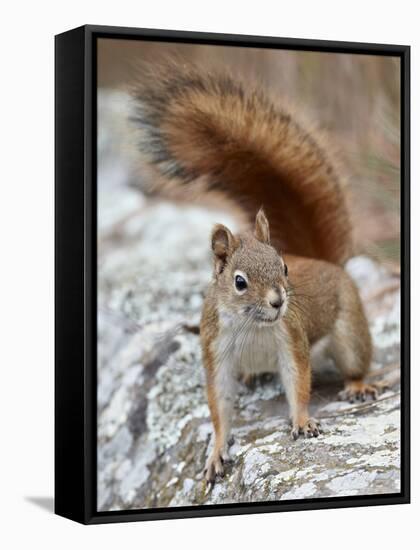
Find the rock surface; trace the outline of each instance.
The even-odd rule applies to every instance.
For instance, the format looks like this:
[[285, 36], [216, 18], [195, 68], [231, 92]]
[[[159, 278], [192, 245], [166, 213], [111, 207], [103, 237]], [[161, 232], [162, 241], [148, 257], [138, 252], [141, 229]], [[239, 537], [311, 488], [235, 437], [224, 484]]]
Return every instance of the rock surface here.
[[[211, 427], [205, 393], [198, 329], [203, 294], [210, 278], [209, 230], [215, 221], [235, 225], [225, 214], [148, 198], [125, 184], [130, 177], [121, 161], [111, 165], [107, 160], [102, 164], [107, 170], [99, 171], [98, 300], [98, 509], [107, 510], [281, 500], [400, 492], [400, 411], [399, 386], [400, 336], [400, 300], [399, 277], [366, 257], [357, 257], [349, 262], [348, 269], [359, 286], [370, 322], [375, 348], [372, 372], [376, 380], [387, 380], [389, 387], [378, 402], [354, 406], [337, 401], [336, 395], [341, 383], [332, 365], [322, 360], [315, 376], [311, 412], [321, 420], [324, 432], [318, 439], [291, 439], [284, 391], [277, 379], [260, 380], [253, 391], [242, 385], [236, 406], [231, 453], [233, 462], [223, 480], [207, 492], [202, 473], [211, 438]], [[109, 142], [102, 140], [105, 160]]]
[[[136, 192], [126, 190], [132, 197], [132, 215], [127, 216], [127, 201], [111, 201], [114, 221], [103, 234], [99, 245], [98, 386], [99, 425], [98, 438], [98, 503], [101, 510], [255, 501], [399, 492], [399, 409], [398, 380], [393, 376], [390, 390], [381, 395], [385, 399], [352, 414], [339, 414], [352, 406], [335, 400], [340, 383], [328, 362], [315, 380], [312, 407], [315, 415], [322, 419], [324, 434], [318, 439], [291, 441], [284, 393], [278, 380], [262, 380], [253, 391], [241, 386], [235, 414], [234, 443], [230, 450], [234, 462], [225, 479], [206, 494], [202, 472], [210, 440], [211, 428], [204, 390], [204, 376], [197, 330], [203, 294], [212, 270], [208, 250], [208, 233], [213, 221], [224, 217], [195, 208], [183, 208], [163, 202], [149, 203]], [[366, 257], [357, 257], [350, 262], [349, 269], [362, 289], [375, 343], [375, 370], [391, 364], [387, 376], [395, 375], [399, 364], [399, 280]], [[121, 207], [121, 218], [116, 210]]]

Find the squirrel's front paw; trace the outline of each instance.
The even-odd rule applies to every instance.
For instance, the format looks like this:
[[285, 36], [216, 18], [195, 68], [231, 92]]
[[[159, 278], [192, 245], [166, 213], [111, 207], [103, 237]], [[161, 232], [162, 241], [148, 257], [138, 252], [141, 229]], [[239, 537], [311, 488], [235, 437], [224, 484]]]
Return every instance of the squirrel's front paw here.
[[204, 473], [206, 481], [208, 485], [213, 485], [217, 476], [220, 477], [224, 477], [224, 461], [220, 453], [214, 451], [209, 457], [206, 463]]
[[313, 418], [310, 418], [301, 424], [294, 424], [292, 428], [291, 434], [293, 439], [295, 440], [300, 436], [298, 435], [303, 435], [308, 438], [314, 437], [318, 437], [321, 433], [320, 422]]

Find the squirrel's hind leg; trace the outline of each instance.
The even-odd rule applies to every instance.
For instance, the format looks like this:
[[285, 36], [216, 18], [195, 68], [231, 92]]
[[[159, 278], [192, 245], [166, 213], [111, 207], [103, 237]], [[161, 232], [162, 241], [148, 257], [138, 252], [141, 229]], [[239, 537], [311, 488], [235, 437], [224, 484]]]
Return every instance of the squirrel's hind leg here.
[[366, 383], [365, 379], [370, 367], [372, 356], [372, 343], [368, 323], [359, 296], [352, 284], [341, 293], [341, 306], [339, 315], [333, 327], [329, 349], [336, 365], [343, 375], [345, 383], [344, 388], [338, 395], [339, 399], [352, 402], [359, 401], [364, 401], [368, 398], [377, 399], [379, 387], [373, 384]]

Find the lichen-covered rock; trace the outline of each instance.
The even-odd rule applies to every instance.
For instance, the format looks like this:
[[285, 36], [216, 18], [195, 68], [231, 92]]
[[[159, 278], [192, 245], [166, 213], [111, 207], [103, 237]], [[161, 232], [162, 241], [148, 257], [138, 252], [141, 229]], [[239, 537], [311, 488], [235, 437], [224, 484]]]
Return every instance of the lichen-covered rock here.
[[126, 164], [116, 153], [115, 144], [104, 136], [100, 127], [100, 144], [103, 148], [100, 165], [98, 261], [98, 510], [111, 510], [356, 495], [399, 492], [400, 484], [400, 402], [399, 398], [400, 310], [399, 277], [367, 257], [355, 257], [346, 267], [359, 286], [369, 319], [375, 347], [372, 374], [375, 380], [388, 380], [389, 387], [376, 404], [367, 403], [356, 407], [336, 400], [341, 381], [331, 362], [321, 360], [315, 375], [311, 410], [322, 421], [323, 433], [318, 439], [291, 439], [284, 393], [279, 380], [272, 378], [259, 380], [254, 390], [241, 386], [236, 405], [233, 431], [234, 441], [230, 449], [232, 461], [223, 480], [216, 483], [211, 491], [206, 489], [202, 474], [211, 439], [211, 426], [207, 404], [198, 330], [203, 295], [211, 274], [209, 235], [211, 226], [218, 221], [235, 227], [234, 221], [222, 213], [148, 198], [126, 184], [130, 179]]

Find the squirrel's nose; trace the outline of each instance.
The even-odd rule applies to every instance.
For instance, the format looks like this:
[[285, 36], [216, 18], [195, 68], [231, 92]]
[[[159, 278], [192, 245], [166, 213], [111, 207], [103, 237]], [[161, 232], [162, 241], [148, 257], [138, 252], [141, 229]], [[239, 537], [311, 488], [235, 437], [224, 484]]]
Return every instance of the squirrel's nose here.
[[283, 301], [280, 296], [274, 300], [272, 300], [269, 302], [272, 307], [276, 309], [279, 309], [281, 306], [283, 302]]

